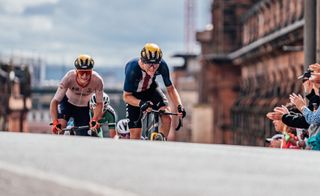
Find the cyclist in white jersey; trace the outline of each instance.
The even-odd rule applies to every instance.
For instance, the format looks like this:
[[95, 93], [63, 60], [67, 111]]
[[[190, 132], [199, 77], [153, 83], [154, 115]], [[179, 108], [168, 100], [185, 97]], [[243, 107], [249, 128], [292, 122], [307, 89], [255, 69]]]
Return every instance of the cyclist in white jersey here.
[[[70, 117], [73, 117], [75, 126], [82, 126], [89, 125], [91, 130], [97, 130], [99, 127], [98, 119], [101, 115], [103, 106], [103, 91], [104, 85], [103, 81], [101, 77], [97, 72], [93, 71], [94, 62], [90, 55], [81, 55], [74, 61], [75, 69], [68, 71], [61, 81], [55, 94], [50, 104], [50, 112], [53, 122], [52, 133], [56, 134], [61, 131], [61, 129], [65, 128]], [[93, 93], [97, 94], [96, 95], [96, 100], [97, 104], [92, 118], [90, 121], [89, 110], [89, 101]], [[88, 136], [87, 130], [77, 133], [79, 135]]]

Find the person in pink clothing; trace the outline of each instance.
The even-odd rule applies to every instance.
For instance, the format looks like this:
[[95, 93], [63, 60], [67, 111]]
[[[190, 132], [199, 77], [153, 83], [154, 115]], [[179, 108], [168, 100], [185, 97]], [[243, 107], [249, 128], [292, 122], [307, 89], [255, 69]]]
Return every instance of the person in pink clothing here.
[[[91, 130], [96, 130], [100, 127], [98, 121], [101, 115], [103, 106], [103, 91], [104, 85], [103, 80], [99, 74], [93, 70], [94, 65], [94, 61], [91, 56], [84, 54], [77, 57], [74, 63], [75, 69], [68, 71], [62, 79], [54, 96], [50, 104], [50, 111], [51, 117], [53, 122], [52, 133], [56, 134], [66, 127], [68, 121], [72, 116], [74, 120], [74, 126], [82, 126], [89, 125]], [[93, 116], [90, 120], [89, 111], [89, 101], [93, 93], [97, 94], [96, 95], [96, 107]], [[88, 130], [83, 130], [76, 134], [83, 136], [88, 136]]]

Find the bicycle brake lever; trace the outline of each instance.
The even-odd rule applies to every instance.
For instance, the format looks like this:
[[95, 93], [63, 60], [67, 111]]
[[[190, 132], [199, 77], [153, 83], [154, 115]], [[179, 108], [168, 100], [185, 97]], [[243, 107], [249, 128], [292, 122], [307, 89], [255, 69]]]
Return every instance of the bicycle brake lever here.
[[182, 119], [180, 118], [179, 117], [179, 121], [178, 125], [175, 130], [178, 131], [179, 131], [180, 128], [183, 127]]

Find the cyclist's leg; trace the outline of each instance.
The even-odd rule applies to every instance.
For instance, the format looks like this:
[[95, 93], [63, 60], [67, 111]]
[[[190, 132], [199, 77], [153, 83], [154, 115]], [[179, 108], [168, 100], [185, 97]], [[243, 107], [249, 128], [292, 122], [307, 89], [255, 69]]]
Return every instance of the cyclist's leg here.
[[140, 140], [141, 138], [141, 128], [130, 128], [130, 139], [136, 139]]
[[[77, 126], [84, 126], [89, 125], [90, 119], [89, 110], [89, 106], [83, 107], [79, 107], [72, 105], [73, 106], [72, 115], [74, 118], [74, 125]], [[77, 132], [77, 135], [84, 136], [89, 136], [88, 134], [88, 130], [81, 130]]]
[[[172, 118], [170, 115], [161, 115], [160, 117], [161, 121], [160, 132], [164, 134], [165, 137], [168, 137], [171, 126]], [[164, 110], [165, 112], [169, 112], [171, 111], [169, 106], [163, 106], [165, 107], [161, 107], [160, 110]]]
[[138, 120], [140, 113], [140, 109], [139, 107], [135, 107], [128, 104], [126, 104], [127, 113], [127, 117], [129, 120], [128, 127], [129, 125], [130, 133], [130, 139], [141, 139], [141, 128], [142, 126], [141, 121], [139, 121], [136, 123], [134, 122]]
[[[153, 97], [152, 102], [156, 104], [155, 105], [154, 109], [159, 110], [165, 110], [166, 112], [170, 112], [170, 108], [168, 105], [168, 100], [165, 95], [159, 87], [155, 89], [154, 93], [153, 91], [152, 99]], [[170, 115], [160, 115], [161, 123], [159, 131], [160, 132], [166, 137], [168, 136], [170, 129], [171, 125], [171, 121], [172, 119]]]
[[58, 120], [61, 124], [61, 127], [62, 129], [66, 127], [67, 125], [67, 123], [70, 118], [71, 112], [70, 114], [71, 109], [71, 105], [68, 101], [68, 97], [67, 99], [66, 95], [58, 105]]

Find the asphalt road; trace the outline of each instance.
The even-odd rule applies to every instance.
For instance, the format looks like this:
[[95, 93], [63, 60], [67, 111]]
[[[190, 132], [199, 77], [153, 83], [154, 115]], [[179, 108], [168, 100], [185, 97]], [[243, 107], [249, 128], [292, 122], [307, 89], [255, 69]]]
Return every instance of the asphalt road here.
[[144, 196], [171, 195], [197, 196], [202, 195], [230, 195], [245, 196], [252, 195], [256, 196], [273, 195], [320, 195], [320, 152], [308, 151], [271, 149], [267, 148], [220, 145], [197, 144], [173, 142], [155, 142], [103, 139], [85, 137], [57, 136], [41, 134], [28, 134], [0, 132], [0, 196], [18, 195], [29, 196], [39, 195], [54, 196], [60, 195], [77, 196], [94, 195], [140, 195]]

